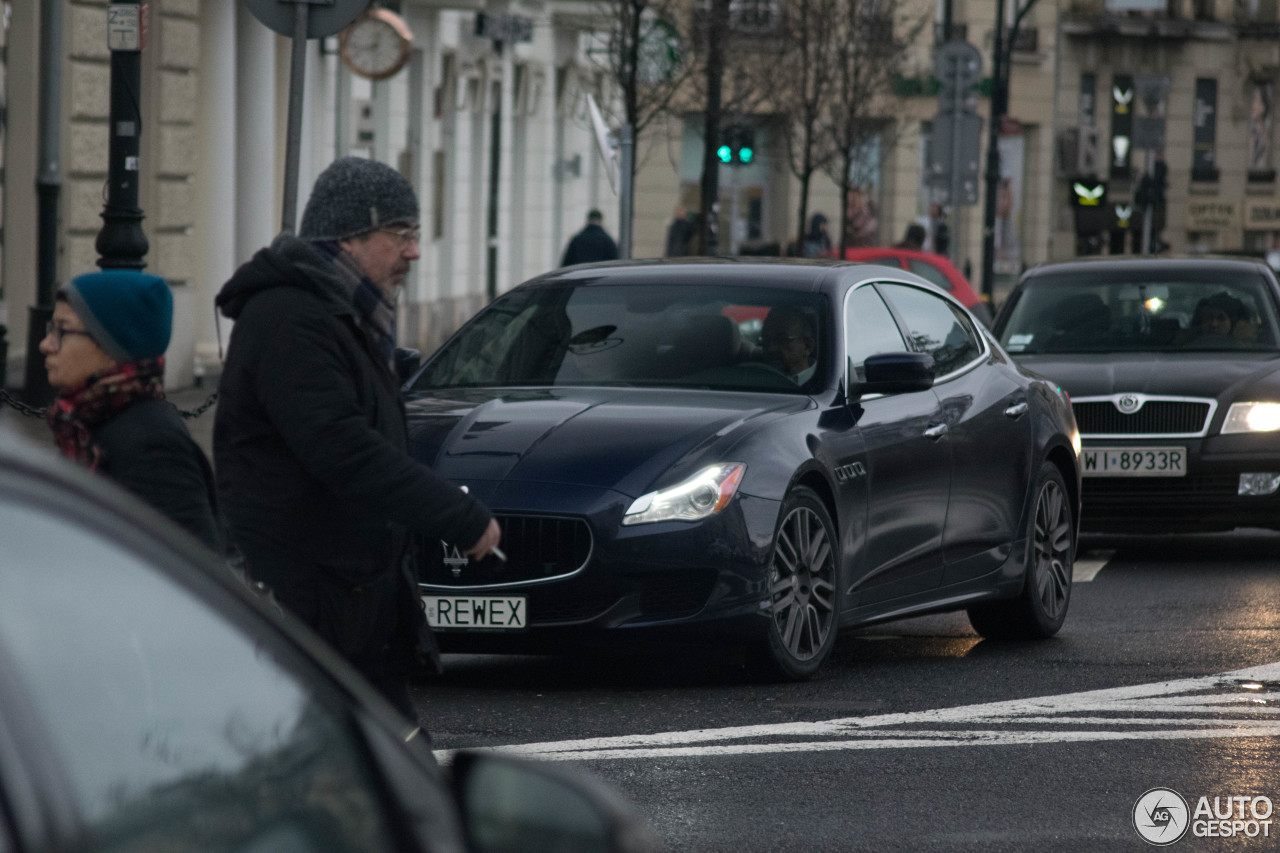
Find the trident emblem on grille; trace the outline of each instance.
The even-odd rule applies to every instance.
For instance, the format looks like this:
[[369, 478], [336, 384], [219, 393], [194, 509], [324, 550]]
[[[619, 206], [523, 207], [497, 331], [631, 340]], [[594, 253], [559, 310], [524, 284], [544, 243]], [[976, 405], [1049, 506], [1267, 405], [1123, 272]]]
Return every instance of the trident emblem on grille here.
[[456, 545], [451, 547], [446, 543], [441, 540], [442, 556], [442, 560], [445, 566], [449, 568], [454, 579], [460, 578], [463, 568], [468, 564], [468, 558], [461, 553]]
[[1117, 398], [1115, 404], [1119, 411], [1125, 414], [1132, 414], [1138, 411], [1142, 406], [1142, 400], [1140, 396], [1135, 394], [1123, 394]]

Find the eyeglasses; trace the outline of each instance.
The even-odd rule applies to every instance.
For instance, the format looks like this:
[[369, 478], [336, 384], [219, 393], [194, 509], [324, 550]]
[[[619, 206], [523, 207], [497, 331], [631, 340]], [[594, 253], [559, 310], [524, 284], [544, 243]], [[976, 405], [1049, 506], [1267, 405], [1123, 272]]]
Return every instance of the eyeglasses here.
[[88, 332], [84, 330], [69, 329], [58, 325], [52, 321], [46, 323], [46, 338], [51, 336], [55, 339], [56, 349], [60, 350], [63, 344], [64, 338], [69, 335], [76, 335], [83, 336], [92, 340], [93, 336]]
[[401, 245], [410, 244], [418, 244], [420, 237], [421, 227], [416, 225], [397, 228], [380, 228], [378, 230], [396, 237]]

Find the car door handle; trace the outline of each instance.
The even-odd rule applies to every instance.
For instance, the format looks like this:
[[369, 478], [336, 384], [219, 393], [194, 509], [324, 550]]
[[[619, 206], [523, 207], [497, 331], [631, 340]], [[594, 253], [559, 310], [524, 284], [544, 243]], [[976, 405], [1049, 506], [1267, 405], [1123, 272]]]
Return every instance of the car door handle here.
[[948, 426], [945, 424], [941, 424], [929, 428], [924, 431], [924, 435], [935, 442], [945, 436], [948, 432]]
[[1017, 418], [1028, 412], [1028, 404], [1024, 401], [1008, 407], [1004, 410], [1004, 414], [1011, 418]]

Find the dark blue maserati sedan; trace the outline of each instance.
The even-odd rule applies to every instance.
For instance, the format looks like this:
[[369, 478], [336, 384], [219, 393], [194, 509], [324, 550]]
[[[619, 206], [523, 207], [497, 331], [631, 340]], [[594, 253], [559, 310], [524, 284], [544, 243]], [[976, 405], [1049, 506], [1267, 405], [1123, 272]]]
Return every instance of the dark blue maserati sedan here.
[[606, 637], [709, 637], [744, 645], [769, 677], [812, 677], [830, 654], [838, 628], [938, 611], [966, 610], [976, 630], [989, 637], [1045, 637], [1060, 630], [1069, 603], [1080, 488], [1078, 435], [1067, 396], [1053, 384], [1017, 366], [955, 299], [909, 272], [871, 264], [723, 259], [616, 263], [571, 267], [533, 279], [501, 296], [462, 327], [406, 385], [413, 454], [493, 508], [503, 528], [502, 558], [474, 562], [438, 542], [424, 543], [420, 580], [428, 615], [444, 651], [524, 652], [585, 647]]

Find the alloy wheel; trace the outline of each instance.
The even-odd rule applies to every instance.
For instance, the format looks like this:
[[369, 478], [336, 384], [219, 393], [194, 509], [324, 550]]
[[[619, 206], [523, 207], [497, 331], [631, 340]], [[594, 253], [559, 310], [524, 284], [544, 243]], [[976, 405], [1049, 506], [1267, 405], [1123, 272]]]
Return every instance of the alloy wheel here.
[[1032, 576], [1043, 613], [1051, 620], [1056, 620], [1066, 605], [1070, 590], [1071, 578], [1072, 521], [1065, 493], [1058, 483], [1050, 480], [1041, 489], [1036, 508]]
[[770, 573], [771, 612], [778, 638], [795, 660], [806, 661], [823, 652], [828, 635], [835, 627], [835, 557], [830, 536], [820, 517], [811, 508], [800, 506], [793, 509], [784, 521], [779, 532]]

